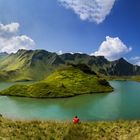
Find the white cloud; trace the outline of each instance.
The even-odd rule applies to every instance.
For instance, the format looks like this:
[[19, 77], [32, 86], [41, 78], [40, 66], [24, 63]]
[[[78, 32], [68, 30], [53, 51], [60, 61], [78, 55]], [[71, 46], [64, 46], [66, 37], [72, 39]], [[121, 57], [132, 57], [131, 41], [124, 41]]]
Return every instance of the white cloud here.
[[131, 57], [130, 60], [140, 60], [140, 57], [138, 56], [134, 56], [136, 57]]
[[[64, 52], [66, 53], [75, 54], [75, 53], [84, 54], [83, 52]], [[65, 53], [61, 50], [60, 50], [56, 53], [59, 55], [61, 55]]]
[[123, 55], [131, 51], [132, 49], [131, 47], [129, 48], [117, 37], [114, 38], [107, 36], [105, 41], [103, 41], [99, 48], [99, 50], [91, 54], [91, 55], [100, 56], [105, 56], [107, 59], [112, 60], [119, 59], [117, 58], [123, 57]]
[[113, 7], [116, 0], [58, 0], [62, 5], [68, 9], [72, 9], [77, 15], [79, 15], [81, 20], [88, 20], [92, 22], [96, 22], [98, 24], [104, 21], [107, 15], [108, 16], [110, 14], [111, 10]]
[[136, 57], [131, 57], [130, 60], [133, 64], [140, 66], [140, 56], [134, 56]]
[[17, 33], [20, 26], [19, 23], [10, 23], [12, 24], [8, 24], [6, 25], [0, 24], [0, 37], [9, 37]]
[[15, 52], [20, 49], [30, 49], [34, 48], [35, 44], [35, 42], [29, 37], [25, 35], [18, 35], [20, 25], [18, 24], [20, 23], [9, 23], [11, 24], [3, 25], [5, 24], [0, 24], [0, 52], [5, 52], [10, 53]]
[[136, 64], [136, 65], [140, 66], [140, 59]]
[[58, 55], [62, 55], [63, 53], [63, 51], [61, 50], [57, 52]]

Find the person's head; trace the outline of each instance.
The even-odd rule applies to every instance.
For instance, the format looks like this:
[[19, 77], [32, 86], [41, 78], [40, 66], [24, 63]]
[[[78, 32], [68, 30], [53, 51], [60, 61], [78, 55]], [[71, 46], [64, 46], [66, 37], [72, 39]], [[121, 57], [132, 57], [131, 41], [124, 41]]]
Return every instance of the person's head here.
[[75, 118], [78, 118], [76, 115]]

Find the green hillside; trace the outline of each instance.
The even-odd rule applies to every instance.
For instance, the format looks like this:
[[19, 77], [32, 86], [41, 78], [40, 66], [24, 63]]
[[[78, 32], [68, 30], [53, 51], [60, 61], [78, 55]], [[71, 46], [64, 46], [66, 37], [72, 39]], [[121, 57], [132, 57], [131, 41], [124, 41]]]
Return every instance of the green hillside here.
[[42, 50], [20, 50], [16, 53], [13, 53], [9, 55], [1, 60], [0, 61], [0, 81], [22, 81], [35, 80], [39, 80], [43, 79], [47, 75], [55, 69], [56, 69], [57, 63], [59, 63], [58, 60], [56, 62], [57, 56], [55, 53], [50, 53], [46, 51]]
[[2, 95], [18, 96], [35, 97], [41, 97], [39, 98], [47, 97], [51, 98], [62, 97], [68, 97], [83, 94], [95, 93], [104, 92], [111, 92], [113, 89], [106, 80], [99, 78], [96, 74], [86, 70], [86, 71], [82, 68], [71, 66], [65, 66], [54, 72], [49, 76], [42, 81], [39, 82], [31, 85], [15, 85], [5, 90], [0, 93]]
[[101, 56], [91, 56], [87, 54], [83, 54], [77, 53], [73, 54], [67, 53], [61, 55], [43, 50], [19, 50], [18, 52], [10, 54], [9, 55], [5, 53], [0, 54], [0, 81], [23, 81], [36, 80], [36, 81], [44, 79], [44, 78], [55, 70], [59, 68], [60, 66], [65, 65], [68, 63], [77, 64], [84, 64], [88, 65], [91, 69], [100, 75], [105, 76], [136, 76], [140, 75], [140, 67], [138, 66], [132, 65], [122, 58], [118, 60], [114, 61], [108, 61], [105, 57]]

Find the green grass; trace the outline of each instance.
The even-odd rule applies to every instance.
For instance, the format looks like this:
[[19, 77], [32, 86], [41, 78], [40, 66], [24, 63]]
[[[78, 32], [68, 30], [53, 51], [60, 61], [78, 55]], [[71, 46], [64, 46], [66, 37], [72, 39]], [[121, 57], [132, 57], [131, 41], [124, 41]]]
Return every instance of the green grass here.
[[133, 81], [135, 81], [140, 82], [140, 76], [132, 76], [131, 79]]
[[104, 76], [105, 79], [110, 80], [122, 80], [133, 81], [140, 82], [140, 76], [139, 75], [137, 76], [120, 76], [122, 77], [118, 76]]
[[106, 80], [100, 78], [96, 75], [92, 74], [88, 74], [84, 72], [77, 68], [75, 68], [72, 66], [67, 66], [57, 70], [49, 76], [44, 80], [40, 82], [30, 85], [15, 85], [1, 92], [0, 93], [2, 95], [18, 96], [33, 97], [37, 97], [42, 98], [47, 97], [51, 98], [62, 97], [69, 97], [77, 95], [94, 93], [109, 92], [111, 92], [113, 89]]
[[30, 121], [22, 121], [12, 120], [1, 117], [0, 118], [0, 139], [9, 140], [30, 140], [28, 139], [37, 140], [139, 140], [140, 136], [140, 121], [123, 121], [103, 122], [82, 122], [79, 124], [72, 124], [72, 122], [66, 122], [46, 121], [36, 121], [38, 120]]
[[[45, 51], [41, 50], [32, 51], [30, 50], [23, 50], [19, 51], [15, 54], [8, 55], [8, 56], [3, 58], [2, 61], [0, 58], [0, 81], [8, 81], [12, 82], [19, 81], [35, 80], [39, 80], [43, 79], [45, 75], [50, 73], [55, 67], [51, 66], [47, 63], [49, 53], [48, 55], [47, 55], [43, 53]], [[41, 54], [43, 59], [36, 59], [34, 62], [34, 58], [36, 55], [36, 58], [40, 57]]]

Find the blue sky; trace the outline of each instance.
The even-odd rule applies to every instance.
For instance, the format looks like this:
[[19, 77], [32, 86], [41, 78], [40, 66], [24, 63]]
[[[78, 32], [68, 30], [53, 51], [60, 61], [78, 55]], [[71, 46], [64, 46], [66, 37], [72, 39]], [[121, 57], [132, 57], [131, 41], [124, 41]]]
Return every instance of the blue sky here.
[[140, 34], [140, 7], [139, 9], [140, 2], [137, 0], [75, 0], [75, 2], [72, 0], [11, 0], [0, 0], [0, 51], [14, 52], [21, 48], [30, 49], [44, 49], [49, 51], [58, 52], [79, 52], [86, 53], [94, 55], [103, 55], [110, 60], [118, 59], [120, 57], [124, 57], [131, 62], [135, 63], [140, 65], [140, 57], [139, 50], [140, 42], [139, 38]]

